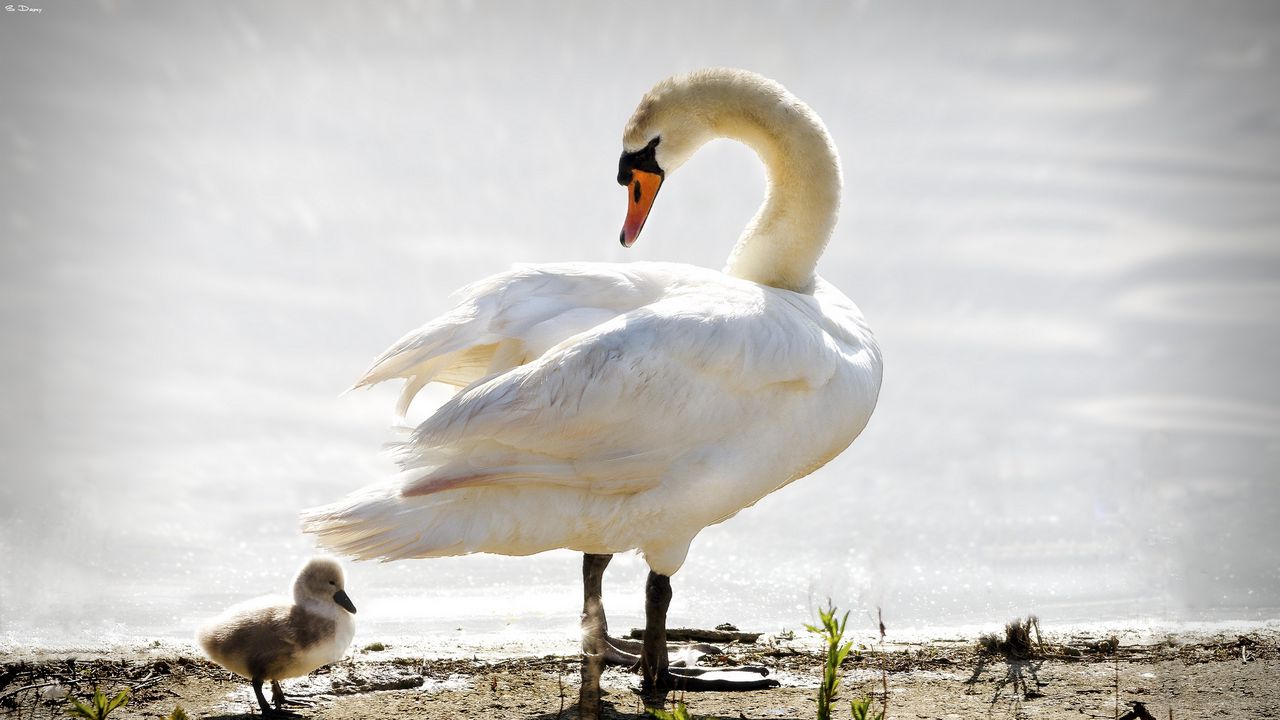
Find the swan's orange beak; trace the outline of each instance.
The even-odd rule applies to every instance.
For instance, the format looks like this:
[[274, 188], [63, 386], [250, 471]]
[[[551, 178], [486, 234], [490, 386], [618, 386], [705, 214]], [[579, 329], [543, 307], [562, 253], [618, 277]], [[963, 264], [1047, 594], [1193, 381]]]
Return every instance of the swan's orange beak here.
[[620, 242], [625, 247], [631, 247], [642, 229], [663, 180], [662, 175], [633, 168], [631, 172], [631, 181], [627, 184], [628, 192], [628, 208], [626, 218], [620, 236]]

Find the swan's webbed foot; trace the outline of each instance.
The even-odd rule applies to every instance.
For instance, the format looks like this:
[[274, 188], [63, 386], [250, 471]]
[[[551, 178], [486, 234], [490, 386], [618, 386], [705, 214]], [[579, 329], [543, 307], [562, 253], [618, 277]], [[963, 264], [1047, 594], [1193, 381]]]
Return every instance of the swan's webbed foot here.
[[[665, 690], [708, 691], [743, 691], [765, 689], [780, 686], [777, 680], [767, 677], [770, 669], [760, 666], [712, 667], [697, 667], [697, 660], [706, 655], [725, 655], [722, 649], [706, 644], [668, 644], [669, 662], [665, 680], [659, 680], [658, 687]], [[643, 645], [641, 641], [606, 636], [603, 655], [606, 664], [626, 667], [633, 672], [642, 673], [642, 657]]]
[[665, 642], [665, 623], [671, 596], [670, 577], [651, 571], [646, 586], [646, 625], [641, 650], [642, 692], [648, 700], [672, 690], [695, 692], [710, 691], [751, 691], [777, 687], [781, 684], [775, 679], [767, 677], [769, 670], [757, 666], [733, 668], [699, 667], [680, 667], [668, 662], [668, 647]]
[[775, 679], [767, 677], [769, 671], [762, 667], [696, 667], [697, 660], [705, 655], [724, 655], [723, 650], [708, 644], [666, 645], [665, 623], [671, 595], [669, 577], [651, 571], [646, 586], [646, 627], [643, 640], [620, 639], [608, 635], [601, 597], [602, 574], [612, 556], [585, 554], [583, 566], [584, 586], [582, 680], [579, 699], [579, 717], [585, 720], [598, 720], [602, 714], [600, 679], [605, 664], [625, 666], [642, 675], [641, 691], [647, 701], [661, 702], [668, 691], [751, 691], [777, 687], [781, 684]]
[[761, 690], [779, 687], [780, 681], [767, 677], [769, 672], [767, 668], [755, 666], [745, 666], [730, 668], [670, 668], [665, 672], [659, 673], [652, 687], [648, 687], [646, 683], [642, 683], [642, 691], [724, 692]]
[[[617, 638], [606, 635], [604, 639], [603, 657], [606, 664], [616, 666], [622, 666], [638, 672], [641, 667], [641, 658], [643, 650], [643, 642], [639, 640]], [[721, 656], [725, 654], [722, 649], [713, 645], [703, 643], [673, 644], [667, 646], [670, 667], [694, 667], [700, 658], [707, 656]]]

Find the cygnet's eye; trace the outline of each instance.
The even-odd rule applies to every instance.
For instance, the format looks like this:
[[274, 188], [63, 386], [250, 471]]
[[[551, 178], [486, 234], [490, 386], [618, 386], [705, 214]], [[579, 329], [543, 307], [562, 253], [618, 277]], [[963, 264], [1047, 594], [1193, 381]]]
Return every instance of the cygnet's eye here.
[[336, 586], [336, 582], [331, 580], [328, 584], [329, 584], [332, 586]]

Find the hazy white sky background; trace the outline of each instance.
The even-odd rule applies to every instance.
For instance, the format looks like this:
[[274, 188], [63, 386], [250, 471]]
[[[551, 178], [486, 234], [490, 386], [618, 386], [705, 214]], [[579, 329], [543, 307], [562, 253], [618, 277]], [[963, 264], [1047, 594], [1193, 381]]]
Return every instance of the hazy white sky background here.
[[[1277, 619], [1280, 615], [1280, 151], [1280, 5], [1270, 2], [877, 3], [326, 3], [34, 2], [41, 14], [0, 12], [0, 398], [0, 645], [89, 644], [139, 637], [187, 638], [197, 620], [245, 596], [282, 589], [312, 543], [297, 531], [296, 513], [379, 477], [394, 390], [338, 396], [390, 341], [448, 307], [452, 289], [521, 261], [672, 259], [717, 268], [762, 197], [764, 173], [748, 149], [724, 141], [707, 147], [669, 181], [636, 248], [618, 247], [625, 192], [614, 183], [622, 126], [646, 88], [664, 76], [708, 65], [743, 66], [781, 81], [823, 116], [843, 154], [846, 184], [843, 218], [819, 271], [862, 306], [883, 344], [887, 372], [879, 408], [864, 436], [831, 465], [699, 537], [675, 584], [672, 623], [796, 629], [828, 595], [869, 632], [869, 612], [881, 604], [892, 630], [999, 622], [1029, 610], [1054, 623]], [[580, 600], [578, 556], [563, 551], [530, 558], [473, 557], [350, 568], [363, 639], [574, 637]], [[607, 575], [606, 604], [616, 629], [636, 625], [642, 613], [643, 561], [620, 556]]]

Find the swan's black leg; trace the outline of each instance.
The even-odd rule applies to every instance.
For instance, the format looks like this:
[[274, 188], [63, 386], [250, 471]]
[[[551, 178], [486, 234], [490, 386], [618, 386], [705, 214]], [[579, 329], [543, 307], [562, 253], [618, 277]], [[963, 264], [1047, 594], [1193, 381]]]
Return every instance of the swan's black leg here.
[[644, 635], [641, 664], [643, 674], [642, 689], [647, 699], [661, 701], [667, 690], [702, 691], [740, 691], [764, 689], [779, 686], [778, 680], [763, 677], [768, 671], [763, 668], [742, 668], [732, 669], [710, 668], [682, 668], [674, 671], [669, 667], [666, 640], [666, 618], [672, 594], [669, 577], [650, 571], [646, 585], [646, 625]]
[[668, 650], [666, 644], [666, 618], [672, 594], [669, 577], [650, 571], [647, 579], [645, 596], [646, 624], [644, 634], [641, 660], [642, 680], [642, 689], [647, 696], [656, 690], [665, 696], [664, 678], [669, 677], [668, 662]]
[[[602, 601], [602, 581], [605, 570], [612, 559], [612, 554], [595, 554], [585, 553], [583, 561], [583, 577], [584, 603], [581, 619], [583, 635], [582, 650], [585, 657], [599, 657], [602, 665], [614, 665], [627, 667], [633, 671], [640, 671], [643, 641], [612, 637], [608, 635], [608, 624]], [[722, 649], [706, 644], [696, 643], [676, 647], [672, 652], [678, 653], [678, 658], [670, 663], [673, 667], [695, 664], [698, 658], [706, 654], [723, 655]]]
[[607, 623], [602, 604], [602, 580], [604, 571], [613, 556], [609, 554], [594, 554], [586, 553], [583, 560], [583, 577], [584, 603], [581, 621], [582, 631], [582, 658], [579, 709], [579, 717], [584, 720], [597, 720], [601, 714], [601, 702], [600, 679], [606, 660], [606, 651], [608, 646]]

